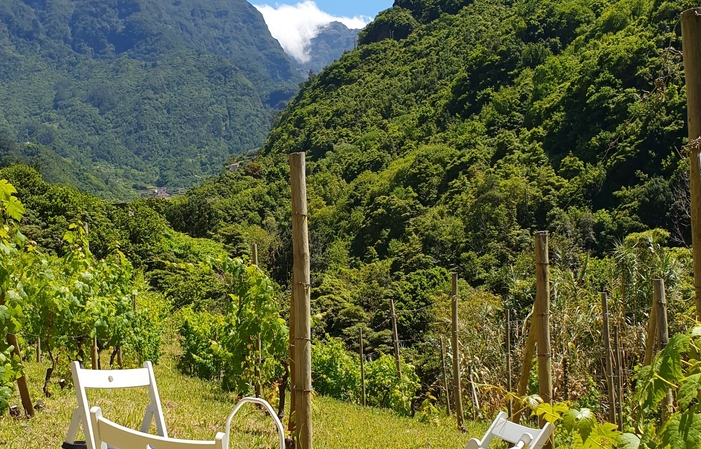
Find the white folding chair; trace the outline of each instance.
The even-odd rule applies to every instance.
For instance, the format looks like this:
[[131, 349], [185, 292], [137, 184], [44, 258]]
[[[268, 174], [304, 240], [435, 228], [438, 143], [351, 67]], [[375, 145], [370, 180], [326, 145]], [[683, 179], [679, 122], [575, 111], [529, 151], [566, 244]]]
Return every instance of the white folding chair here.
[[79, 362], [75, 361], [70, 364], [78, 405], [74, 411], [65, 441], [69, 443], [74, 443], [80, 425], [82, 421], [88, 449], [98, 449], [93, 444], [95, 437], [92, 423], [89, 417], [89, 406], [85, 389], [110, 389], [144, 387], [148, 387], [150, 402], [146, 409], [141, 428], [141, 433], [147, 433], [153, 420], [155, 420], [158, 436], [168, 437], [157, 387], [151, 362], [147, 361], [143, 363], [143, 368], [119, 370], [89, 370], [81, 368]]
[[487, 449], [494, 437], [498, 437], [514, 445], [511, 449], [539, 449], [543, 447], [553, 433], [553, 425], [547, 422], [542, 429], [536, 429], [514, 423], [508, 420], [508, 415], [502, 411], [497, 416], [481, 440], [474, 438], [470, 439], [467, 444], [465, 449]]
[[90, 413], [91, 428], [93, 429], [95, 446], [100, 449], [105, 449], [109, 447], [117, 449], [143, 449], [147, 448], [158, 449], [228, 449], [227, 435], [218, 431], [213, 441], [205, 441], [174, 439], [163, 436], [156, 436], [124, 427], [103, 417], [100, 408], [96, 406], [91, 408]]

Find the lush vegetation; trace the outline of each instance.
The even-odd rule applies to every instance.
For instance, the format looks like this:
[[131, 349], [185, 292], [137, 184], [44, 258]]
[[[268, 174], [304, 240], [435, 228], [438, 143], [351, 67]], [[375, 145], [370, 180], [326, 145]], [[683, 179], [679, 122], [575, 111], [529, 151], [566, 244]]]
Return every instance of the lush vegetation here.
[[71, 183], [105, 198], [126, 199], [159, 185], [172, 190], [196, 184], [201, 177], [218, 172], [229, 157], [261, 146], [270, 127], [271, 118], [298, 89], [299, 74], [269, 31], [257, 9], [245, 1], [188, 0], [173, 2], [158, 0], [106, 1], [72, 0], [45, 2], [10, 0], [0, 4], [0, 129], [20, 143], [10, 149], [0, 146], [0, 155], [8, 162], [18, 159], [36, 164], [51, 182]]
[[[413, 410], [426, 398], [440, 396], [440, 337], [447, 339], [449, 272], [460, 274], [461, 339], [467, 347], [461, 366], [478, 390], [477, 415], [492, 416], [492, 409], [503, 404], [504, 365], [504, 309], [511, 309], [520, 327], [529, 319], [535, 291], [533, 237], [535, 230], [550, 230], [554, 364], [557, 399], [575, 401], [578, 409], [590, 408], [601, 414], [604, 388], [599, 291], [609, 291], [612, 322], [620, 327], [621, 344], [627, 349], [625, 391], [633, 391], [632, 370], [641, 360], [653, 277], [666, 279], [673, 332], [682, 331], [693, 324], [689, 245], [689, 206], [684, 124], [686, 109], [678, 21], [680, 12], [693, 3], [644, 0], [562, 1], [399, 1], [360, 33], [360, 47], [309, 80], [279, 118], [259, 156], [238, 172], [225, 172], [169, 204], [166, 215], [177, 230], [218, 240], [231, 247], [258, 243], [262, 265], [280, 285], [288, 283], [291, 261], [287, 152], [307, 152], [308, 186], [315, 337], [341, 339], [348, 351], [357, 352], [359, 327], [365, 329], [367, 354], [374, 358], [391, 353], [389, 298], [396, 302], [403, 358], [415, 367], [422, 385]], [[516, 345], [520, 352], [524, 332], [519, 328]], [[197, 225], [181, 217], [198, 216]]]
[[[465, 385], [465, 409], [477, 419], [491, 418], [506, 398], [505, 310], [511, 310], [515, 371], [520, 367], [535, 293], [534, 231], [550, 230], [551, 329], [555, 406], [538, 404], [535, 373], [522, 404], [558, 425], [558, 444], [566, 446], [693, 447], [698, 422], [698, 352], [691, 275], [689, 205], [684, 124], [686, 109], [678, 17], [692, 3], [655, 0], [474, 0], [398, 0], [359, 35], [361, 46], [307, 81], [289, 106], [282, 112], [259, 155], [238, 169], [207, 180], [180, 198], [111, 205], [67, 187], [48, 185], [28, 167], [12, 167], [0, 173], [18, 187], [17, 195], [27, 207], [21, 231], [38, 246], [63, 258], [69, 253], [60, 237], [75, 219], [91, 224], [86, 238], [95, 257], [107, 258], [117, 246], [153, 290], [164, 294], [176, 316], [184, 350], [179, 365], [189, 374], [221, 381], [225, 389], [245, 394], [261, 383], [271, 399], [285, 379], [285, 339], [291, 252], [288, 152], [306, 151], [312, 276], [314, 386], [321, 394], [359, 402], [359, 333], [364, 333], [368, 402], [435, 423], [443, 400], [441, 340], [448, 341], [451, 271], [459, 274], [460, 364]], [[603, 420], [609, 410], [602, 357], [601, 291], [609, 292], [609, 317], [623, 351], [624, 428], [621, 433]], [[665, 280], [671, 332], [679, 335], [651, 367], [640, 369], [654, 278]], [[398, 379], [392, 353], [390, 298], [396, 305], [403, 377]], [[679, 411], [660, 414], [661, 392], [678, 389]], [[258, 244], [260, 269], [246, 263], [252, 244]], [[457, 355], [449, 347], [447, 361]]]

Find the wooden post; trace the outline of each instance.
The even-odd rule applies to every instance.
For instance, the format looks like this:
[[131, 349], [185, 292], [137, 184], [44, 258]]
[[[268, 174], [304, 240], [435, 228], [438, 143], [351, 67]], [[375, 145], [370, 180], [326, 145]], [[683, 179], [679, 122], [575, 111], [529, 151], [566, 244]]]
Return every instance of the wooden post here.
[[622, 360], [620, 352], [619, 339], [619, 328], [616, 324], [614, 331], [615, 361], [616, 359], [616, 377], [617, 399], [618, 408], [617, 409], [619, 428], [623, 429], [623, 373]]
[[658, 300], [657, 296], [653, 294], [652, 304], [649, 317], [648, 329], [646, 342], [645, 355], [644, 357], [643, 366], [651, 365], [650, 364], [655, 353], [657, 334], [657, 313], [658, 307], [657, 300]]
[[98, 347], [97, 338], [96, 334], [93, 338], [92, 346], [91, 351], [91, 362], [92, 366], [90, 367], [94, 370], [98, 370]]
[[37, 337], [36, 344], [36, 362], [38, 363], [42, 363], [41, 343], [40, 338], [41, 337]]
[[122, 346], [120, 345], [117, 349], [117, 362], [120, 369], [122, 369], [124, 368], [123, 361], [123, 355]]
[[479, 402], [474, 382], [473, 368], [470, 365], [469, 370], [469, 374], [470, 384], [472, 396], [472, 401], [473, 421], [477, 422], [477, 411], [479, 408]]
[[[658, 308], [658, 312], [657, 316], [658, 320], [658, 333], [659, 349], [662, 350], [667, 346], [669, 340], [668, 331], [667, 309], [664, 282], [662, 279], [654, 279], [654, 295], [657, 299]], [[666, 422], [673, 411], [673, 399], [671, 390], [668, 391], [662, 402], [662, 423]]]
[[[521, 398], [526, 395], [530, 373], [532, 369], [533, 357], [535, 350], [538, 332], [538, 320], [535, 319], [535, 312], [536, 308], [534, 303], [533, 310], [529, 327], [529, 331], [524, 350], [523, 361], [517, 391], [517, 396]], [[513, 417], [512, 422], [519, 423], [521, 415], [523, 412], [523, 407], [520, 407]]]
[[452, 412], [451, 410], [449, 389], [447, 373], [445, 355], [445, 349], [443, 336], [441, 336], [440, 339], [441, 356], [443, 379], [443, 385], [445, 394], [446, 406], [446, 411], [448, 416], [451, 416]]
[[[262, 395], [262, 372], [261, 368], [262, 364], [262, 345], [261, 336], [259, 332], [256, 337], [256, 363], [254, 369], [256, 382], [255, 387], [255, 396], [259, 399]], [[252, 251], [252, 261], [254, 266], [258, 267], [258, 251], [257, 244], [253, 244]]]
[[362, 405], [365, 406], [367, 405], [366, 400], [365, 376], [364, 361], [364, 348], [363, 333], [363, 329], [364, 328], [360, 327], [360, 361], [361, 377], [361, 381]]
[[609, 402], [609, 421], [612, 423], [616, 422], [616, 408], [615, 393], [614, 389], [612, 360], [610, 338], [609, 316], [607, 303], [608, 295], [606, 292], [602, 292], [601, 294], [603, 321], [604, 349], [606, 372], [606, 380]]
[[390, 298], [393, 332], [394, 347], [396, 364], [397, 374], [400, 381], [401, 381], [402, 377], [401, 362], [399, 346], [398, 332], [397, 325], [397, 316], [396, 316], [394, 299]]
[[461, 380], [459, 362], [460, 364], [460, 355], [458, 337], [458, 277], [457, 273], [452, 273], [452, 332], [451, 339], [453, 378], [455, 410], [457, 417], [458, 429], [464, 429], [464, 416], [462, 402]]
[[[29, 417], [33, 417], [35, 413], [33, 407], [28, 387], [28, 383], [25, 375], [23, 375], [17, 379], [18, 388], [20, 395], [21, 401], [25, 412], [25, 416]], [[11, 334], [7, 333], [6, 340], [8, 345], [13, 347], [14, 354], [21, 360], [21, 355], [19, 345], [15, 334]], [[4, 301], [2, 301], [3, 305]]]
[[290, 154], [290, 166], [292, 201], [293, 270], [294, 274], [293, 297], [295, 312], [295, 346], [296, 372], [295, 387], [298, 442], [297, 449], [311, 449], [313, 437], [311, 396], [312, 392], [311, 371], [311, 327], [310, 304], [310, 256], [308, 234], [305, 156], [304, 152]]
[[692, 8], [681, 13], [682, 44], [687, 100], [688, 122], [688, 136], [690, 151], [690, 187], [691, 209], [692, 243], [694, 267], [694, 278], [696, 313], [696, 320], [701, 322], [701, 177], [701, 45], [701, 8]]
[[[507, 378], [507, 391], [509, 394], [512, 393], [512, 377], [511, 354], [511, 311], [507, 307], [506, 314], [506, 356]], [[509, 398], [507, 405], [508, 416], [510, 417], [513, 416], [513, 407], [512, 400], [513, 399]]]
[[[290, 397], [290, 408], [288, 422], [288, 429], [291, 434], [296, 430], [296, 396], [295, 392], [296, 388], [296, 365], [295, 361], [296, 357], [295, 344], [295, 329], [296, 323], [295, 316], [294, 286], [292, 289], [290, 309], [289, 328], [289, 378], [291, 394]], [[293, 270], [292, 279], [292, 286], [295, 285], [295, 275]]]
[[[534, 321], [538, 322], [537, 354], [539, 385], [539, 395], [545, 403], [552, 403], [552, 359], [550, 343], [549, 312], [550, 295], [549, 272], [548, 231], [538, 231], [535, 238], [536, 260], [536, 293]], [[547, 449], [553, 449], [552, 439], [543, 447]], [[540, 427], [544, 426], [546, 422], [542, 416], [539, 420]]]

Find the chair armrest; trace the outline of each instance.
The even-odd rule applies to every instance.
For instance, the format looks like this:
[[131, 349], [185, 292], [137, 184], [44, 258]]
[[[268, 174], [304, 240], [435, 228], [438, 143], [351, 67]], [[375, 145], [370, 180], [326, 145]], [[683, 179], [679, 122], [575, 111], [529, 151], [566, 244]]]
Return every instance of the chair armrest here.
[[280, 449], [285, 449], [285, 433], [284, 428], [271, 405], [266, 401], [264, 399], [251, 397], [244, 397], [237, 403], [232, 411], [227, 418], [225, 430], [226, 442], [227, 449], [230, 442], [230, 428], [232, 419], [241, 407], [244, 404], [248, 402], [258, 404], [264, 406], [269, 412], [277, 428], [279, 435]]

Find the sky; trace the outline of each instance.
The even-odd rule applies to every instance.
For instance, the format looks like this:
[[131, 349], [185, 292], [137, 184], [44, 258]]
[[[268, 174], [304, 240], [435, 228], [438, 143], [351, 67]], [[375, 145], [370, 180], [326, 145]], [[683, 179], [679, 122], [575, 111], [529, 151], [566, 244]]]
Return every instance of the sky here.
[[311, 0], [279, 2], [260, 0], [252, 0], [254, 5], [262, 14], [273, 37], [277, 39], [287, 54], [301, 62], [307, 62], [309, 58], [308, 47], [310, 42], [325, 25], [334, 21], [338, 21], [350, 28], [361, 28], [372, 20], [379, 12], [392, 6], [394, 0]]

